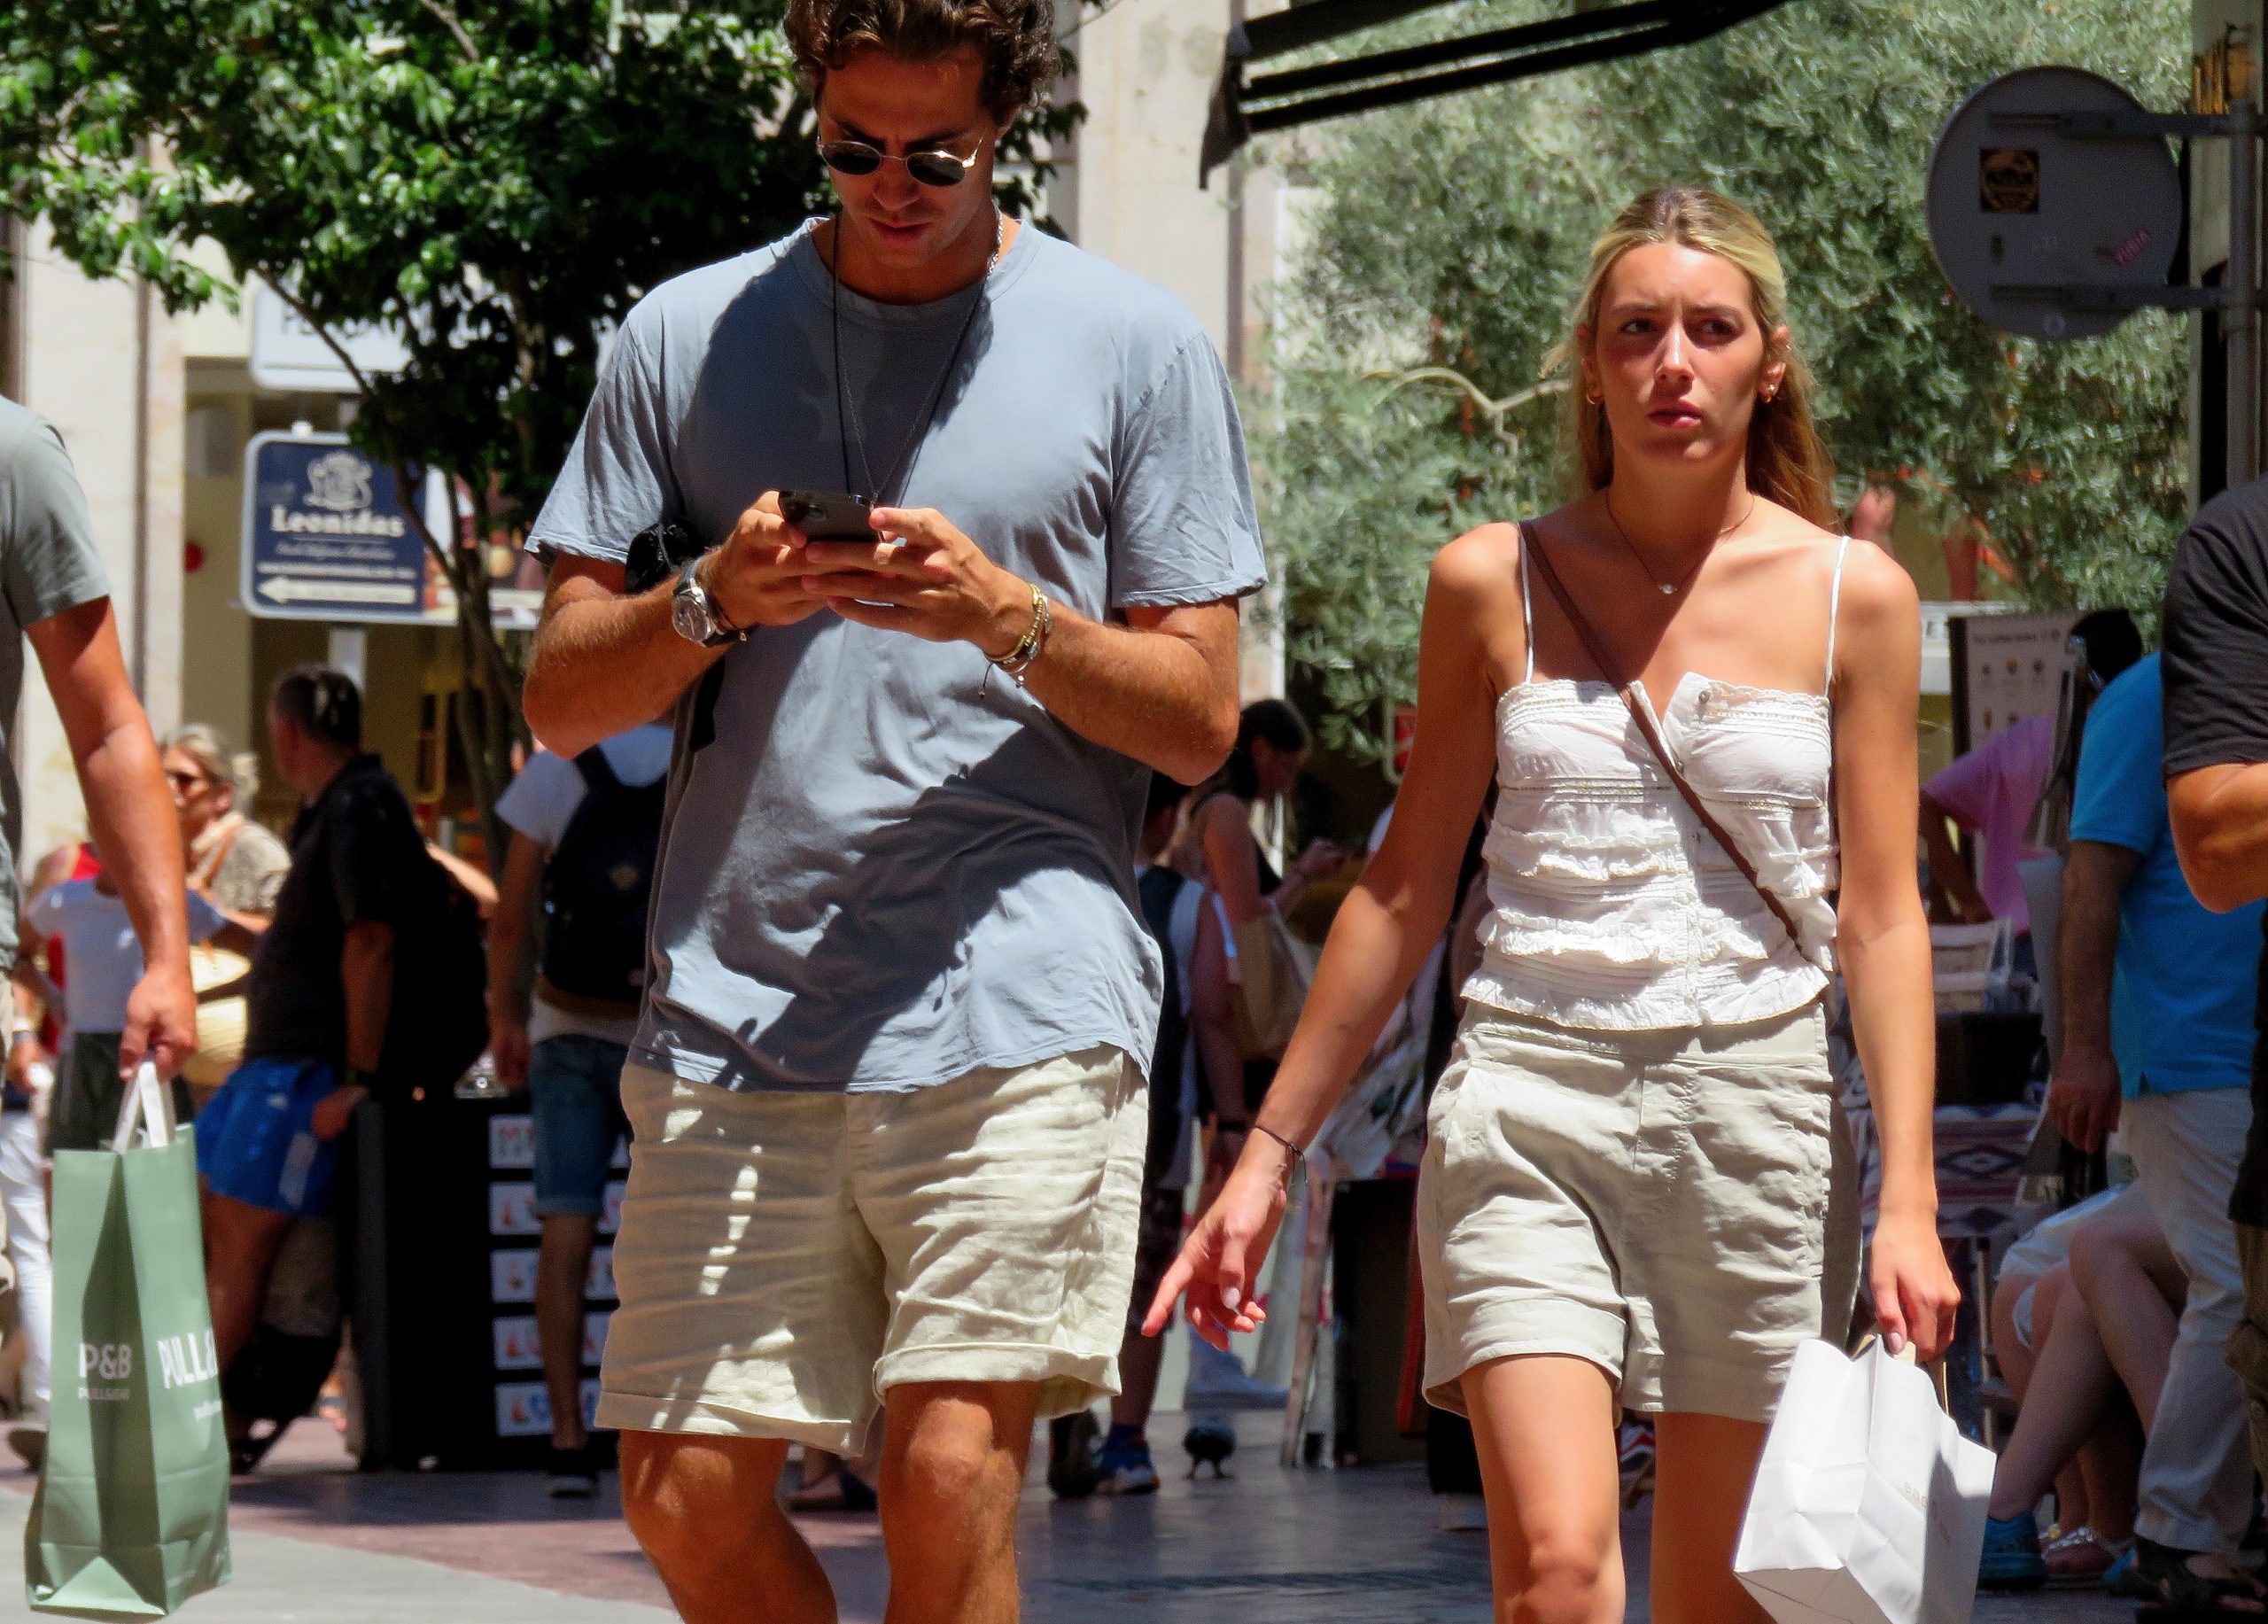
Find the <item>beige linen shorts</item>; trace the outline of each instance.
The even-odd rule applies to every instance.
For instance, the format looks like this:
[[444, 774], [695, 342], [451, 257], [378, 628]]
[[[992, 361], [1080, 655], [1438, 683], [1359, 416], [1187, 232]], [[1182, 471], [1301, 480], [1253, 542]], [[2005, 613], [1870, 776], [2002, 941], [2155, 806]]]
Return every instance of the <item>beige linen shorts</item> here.
[[1785, 1017], [1729, 1027], [1632, 1032], [1578, 1031], [1473, 1005], [1431, 1105], [1417, 1211], [1426, 1317], [1425, 1392], [1434, 1405], [1463, 1414], [1462, 1374], [1489, 1360], [1517, 1355], [1565, 1354], [1595, 1363], [1616, 1382], [1626, 1409], [1769, 1419], [1797, 1346], [1823, 1332], [1838, 1341], [1848, 1325], [1857, 1276], [1856, 1202], [1830, 1199], [1837, 1189], [1855, 1194], [1836, 1117], [1823, 1014], [1817, 1003]]
[[606, 1341], [597, 1423], [615, 1429], [788, 1439], [855, 1456], [888, 1387], [915, 1381], [1037, 1383], [1042, 1418], [1069, 1413], [1115, 1392], [1135, 1256], [1148, 1101], [1142, 1074], [1120, 1049], [1102, 1046], [1020, 1068], [984, 1069], [931, 1088], [882, 1093], [736, 1092], [631, 1065], [623, 1075], [623, 1100], [633, 1132], [631, 1169], [612, 1260], [619, 1302]]

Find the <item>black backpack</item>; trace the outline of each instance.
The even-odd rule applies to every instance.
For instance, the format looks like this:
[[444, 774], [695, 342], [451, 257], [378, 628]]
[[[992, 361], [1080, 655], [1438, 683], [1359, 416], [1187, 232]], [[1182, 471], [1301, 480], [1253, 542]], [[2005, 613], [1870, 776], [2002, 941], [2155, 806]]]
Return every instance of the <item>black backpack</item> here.
[[546, 924], [540, 975], [549, 989], [579, 998], [635, 1010], [645, 983], [648, 913], [667, 789], [666, 777], [643, 788], [625, 785], [616, 776], [601, 749], [594, 747], [574, 759], [585, 784], [585, 793], [545, 866], [543, 897]]
[[445, 869], [421, 849], [406, 858], [405, 896], [395, 926], [392, 991], [381, 1074], [398, 1085], [448, 1088], [470, 1068], [488, 1043], [485, 952], [478, 905]]

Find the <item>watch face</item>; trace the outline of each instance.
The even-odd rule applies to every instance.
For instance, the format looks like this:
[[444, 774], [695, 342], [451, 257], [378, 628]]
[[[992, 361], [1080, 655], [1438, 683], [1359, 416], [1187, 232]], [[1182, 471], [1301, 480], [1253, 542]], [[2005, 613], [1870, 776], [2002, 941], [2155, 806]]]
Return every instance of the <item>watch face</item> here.
[[713, 633], [712, 619], [706, 603], [698, 592], [680, 592], [672, 598], [672, 617], [674, 628], [683, 637], [695, 642], [704, 642]]

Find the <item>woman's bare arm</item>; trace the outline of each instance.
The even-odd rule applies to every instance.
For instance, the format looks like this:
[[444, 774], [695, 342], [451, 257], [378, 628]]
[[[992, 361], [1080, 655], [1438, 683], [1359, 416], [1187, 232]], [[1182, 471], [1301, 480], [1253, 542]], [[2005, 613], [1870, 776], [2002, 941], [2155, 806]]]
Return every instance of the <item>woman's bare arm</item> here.
[[[1450, 544], [1434, 560], [1427, 594], [1419, 657], [1419, 729], [1388, 835], [1340, 910], [1293, 1037], [1257, 1119], [1260, 1127], [1301, 1146], [1309, 1142], [1352, 1080], [1389, 1014], [1448, 922], [1464, 843], [1493, 771], [1495, 700], [1485, 631], [1505, 613], [1503, 537], [1484, 530]], [[1192, 1325], [1216, 1344], [1259, 1322], [1246, 1296], [1279, 1217], [1290, 1154], [1268, 1133], [1255, 1133], [1205, 1224], [1169, 1271], [1145, 1323], [1152, 1333], [1163, 1325], [1176, 1297], [1187, 1286]]]
[[1956, 1295], [1938, 1241], [1933, 1135], [1935, 1021], [1929, 932], [1915, 873], [1916, 719], [1920, 654], [1919, 604], [1913, 581], [1888, 555], [1866, 546], [1852, 549], [1845, 571], [1835, 704], [1836, 797], [1841, 857], [1838, 951], [1882, 1146], [1884, 1176], [1872, 1278], [1877, 1313], [1886, 1333], [1912, 1340], [1923, 1357], [1934, 1356], [1949, 1341]]

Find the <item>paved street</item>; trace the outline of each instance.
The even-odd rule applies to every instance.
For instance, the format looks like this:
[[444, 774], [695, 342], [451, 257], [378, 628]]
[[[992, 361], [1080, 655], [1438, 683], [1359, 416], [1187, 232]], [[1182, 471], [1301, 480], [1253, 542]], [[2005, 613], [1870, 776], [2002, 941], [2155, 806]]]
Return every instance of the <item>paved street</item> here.
[[[1230, 1481], [1183, 1481], [1177, 1449], [1160, 1457], [1169, 1480], [1155, 1498], [1058, 1504], [1035, 1482], [1022, 1511], [1028, 1620], [1037, 1624], [1211, 1624], [1229, 1615], [1246, 1624], [1485, 1624], [1488, 1617], [1483, 1535], [1438, 1534], [1420, 1468], [1283, 1472], [1255, 1418]], [[324, 1427], [303, 1421], [259, 1477], [240, 1483], [232, 1515], [237, 1580], [224, 1591], [192, 1603], [179, 1617], [198, 1624], [644, 1624], [670, 1617], [660, 1587], [619, 1521], [612, 1497], [579, 1508], [548, 1502], [532, 1475], [363, 1476], [353, 1472]], [[845, 1624], [879, 1624], [886, 1573], [873, 1519], [813, 1516], [804, 1524], [835, 1579]], [[1976, 1612], [1980, 1624], [2126, 1624], [2133, 1609], [2097, 1596], [1984, 1599]], [[1630, 1620], [1643, 1620], [1643, 1511], [1626, 1527], [1635, 1571]], [[20, 1596], [19, 1541], [0, 1536], [0, 1598]], [[1161, 1416], [1157, 1434], [1169, 1445], [1179, 1437], [1179, 1418]], [[0, 1474], [0, 1490], [28, 1494], [27, 1478]]]

